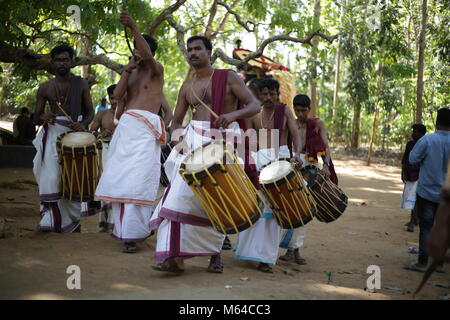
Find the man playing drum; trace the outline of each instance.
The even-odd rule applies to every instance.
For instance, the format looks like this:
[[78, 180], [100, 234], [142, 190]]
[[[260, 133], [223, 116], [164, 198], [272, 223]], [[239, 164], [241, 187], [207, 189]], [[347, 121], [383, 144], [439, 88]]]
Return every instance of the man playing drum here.
[[[37, 101], [34, 122], [38, 125], [43, 125], [43, 128], [33, 142], [37, 152], [33, 162], [33, 172], [38, 183], [41, 203], [41, 214], [42, 218], [38, 226], [39, 231], [70, 232], [80, 231], [79, 223], [81, 206], [80, 202], [69, 201], [61, 198], [61, 171], [58, 161], [58, 157], [56, 149], [56, 139], [62, 134], [70, 130], [79, 131], [84, 131], [92, 120], [94, 113], [89, 87], [87, 81], [70, 73], [73, 61], [74, 52], [72, 48], [66, 45], [61, 45], [52, 49], [50, 54], [56, 77], [40, 85], [37, 94]], [[46, 101], [50, 106], [50, 112], [45, 113]]]
[[114, 225], [113, 236], [124, 243], [123, 253], [133, 253], [137, 251], [136, 242], [144, 240], [151, 234], [148, 225], [155, 205], [160, 176], [160, 160], [161, 144], [165, 142], [166, 137], [163, 120], [157, 115], [163, 102], [164, 69], [160, 63], [156, 61], [154, 57], [157, 47], [156, 41], [148, 35], [141, 35], [132, 17], [127, 12], [121, 11], [120, 22], [125, 26], [130, 28], [135, 40], [135, 48], [133, 57], [123, 71], [119, 82], [114, 91], [114, 99], [121, 100], [126, 95], [126, 111], [120, 118], [110, 144], [108, 159], [96, 191], [96, 200], [111, 202]]
[[[298, 161], [300, 161], [299, 154], [301, 145], [300, 136], [298, 132], [294, 117], [289, 107], [284, 104], [279, 103], [279, 82], [271, 78], [253, 80], [250, 86], [255, 95], [259, 97], [263, 107], [261, 112], [249, 121], [251, 127], [258, 131], [258, 152], [253, 154], [258, 170], [270, 162], [280, 158], [291, 158], [291, 153], [288, 145], [293, 139], [294, 150], [296, 151], [292, 156]], [[235, 252], [235, 257], [239, 259], [255, 261], [259, 261], [258, 270], [268, 273], [272, 273], [273, 271], [270, 265], [275, 265], [278, 257], [278, 247], [280, 243], [282, 234], [282, 230], [275, 220], [270, 207], [266, 202], [263, 215], [251, 228], [239, 233], [237, 246]]]
[[[163, 199], [155, 211], [150, 226], [153, 230], [158, 228], [156, 254], [156, 260], [163, 262], [152, 268], [159, 271], [182, 273], [183, 269], [184, 259], [196, 256], [212, 256], [207, 272], [220, 273], [224, 271], [221, 262], [220, 253], [225, 236], [214, 230], [201, 204], [187, 184], [177, 172], [185, 155], [178, 152], [190, 152], [210, 141], [212, 137], [209, 133], [215, 129], [222, 139], [222, 133], [236, 133], [240, 136], [240, 126], [236, 120], [254, 116], [260, 109], [257, 101], [236, 73], [230, 70], [214, 69], [211, 65], [212, 44], [208, 38], [200, 36], [195, 36], [187, 39], [187, 50], [189, 62], [193, 70], [193, 76], [185, 81], [180, 90], [171, 130], [172, 140], [177, 141], [176, 135], [189, 108], [192, 108], [193, 118], [182, 134], [182, 142], [173, 149], [166, 162], [165, 169], [171, 185], [166, 189]], [[238, 102], [245, 104], [246, 108], [238, 109]], [[212, 118], [211, 109], [217, 114], [219, 118]], [[227, 130], [218, 131], [220, 127]]]
[[[321, 156], [323, 160], [323, 173], [337, 185], [337, 178], [331, 158], [330, 150], [328, 144], [327, 134], [324, 122], [318, 118], [309, 118], [308, 116], [310, 109], [310, 98], [306, 95], [296, 95], [293, 101], [294, 109], [297, 119], [296, 121], [301, 139], [304, 143], [302, 150], [302, 160], [304, 165], [311, 164], [317, 165], [318, 161], [318, 157]], [[282, 242], [281, 247], [287, 249], [286, 254], [280, 257], [281, 260], [288, 261], [292, 261], [302, 265], [307, 263], [305, 259], [300, 256], [299, 249], [303, 244], [306, 230], [305, 226], [286, 233]]]

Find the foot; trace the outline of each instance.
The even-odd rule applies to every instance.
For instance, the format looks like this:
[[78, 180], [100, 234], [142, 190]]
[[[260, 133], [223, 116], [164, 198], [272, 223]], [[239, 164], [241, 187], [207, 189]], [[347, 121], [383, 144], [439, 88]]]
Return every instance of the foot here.
[[411, 222], [407, 224], [407, 231], [410, 232], [414, 232], [414, 224]]
[[219, 253], [218, 255], [212, 256], [211, 255], [210, 263], [207, 269], [207, 272], [212, 273], [223, 273], [223, 265], [221, 262], [221, 257]]
[[101, 233], [107, 233], [108, 232], [108, 228], [107, 227], [103, 227], [98, 231]]
[[273, 270], [268, 264], [264, 263], [261, 262], [258, 266], [257, 269], [262, 272], [267, 273], [273, 273]]
[[298, 249], [297, 248], [294, 252], [294, 262], [297, 264], [302, 265], [306, 265], [307, 263], [307, 261], [302, 257], [301, 257]]
[[417, 262], [411, 261], [413, 262], [411, 262], [404, 266], [404, 269], [412, 271], [421, 272], [425, 272], [426, 268], [426, 266], [425, 264], [421, 264]]
[[137, 247], [135, 242], [125, 242], [124, 244], [124, 248], [122, 252], [125, 253], [136, 253], [137, 251]]
[[291, 250], [287, 250], [286, 254], [279, 257], [280, 260], [287, 261], [294, 261], [294, 252]]
[[81, 233], [81, 225], [78, 225], [77, 228], [76, 228], [71, 232], [76, 233]]
[[152, 269], [157, 271], [168, 272], [178, 274], [180, 274], [184, 272], [184, 269], [180, 268], [178, 264], [175, 260], [176, 259], [166, 259], [165, 261], [155, 266], [152, 266]]
[[232, 246], [229, 238], [227, 237], [229, 236], [226, 236], [224, 241], [223, 243], [222, 250], [231, 250], [232, 248]]

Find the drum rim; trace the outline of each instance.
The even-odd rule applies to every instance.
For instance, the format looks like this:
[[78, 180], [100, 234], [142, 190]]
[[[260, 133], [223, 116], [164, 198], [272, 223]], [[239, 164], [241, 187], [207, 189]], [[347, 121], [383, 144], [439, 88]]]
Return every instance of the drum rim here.
[[97, 140], [93, 143], [88, 144], [84, 146], [75, 147], [67, 146], [62, 144], [62, 140], [64, 136], [70, 133], [77, 132], [77, 131], [72, 130], [67, 132], [66, 132], [58, 136], [56, 143], [56, 147], [58, 152], [62, 152], [63, 154], [75, 152], [73, 153], [77, 154], [84, 153], [84, 148], [86, 148], [86, 151], [91, 151], [97, 149], [97, 150], [102, 149], [102, 141], [95, 136], [95, 135], [91, 133], [96, 139]]
[[[200, 171], [194, 172], [188, 172], [186, 169], [186, 161], [192, 154], [201, 149], [204, 148], [213, 143], [227, 145], [227, 141], [223, 139], [219, 140], [212, 140], [197, 148], [188, 154], [188, 157], [181, 163], [179, 171], [181, 174], [181, 172], [186, 179], [190, 180], [189, 184], [193, 182], [194, 174], [197, 179], [203, 179], [209, 176], [208, 173], [213, 174], [219, 170], [220, 170], [222, 165], [226, 165], [226, 163], [220, 163], [214, 162], [211, 166]], [[223, 153], [222, 162], [226, 156], [226, 152]], [[227, 173], [226, 169], [223, 173]], [[234, 147], [233, 150], [234, 152]]]

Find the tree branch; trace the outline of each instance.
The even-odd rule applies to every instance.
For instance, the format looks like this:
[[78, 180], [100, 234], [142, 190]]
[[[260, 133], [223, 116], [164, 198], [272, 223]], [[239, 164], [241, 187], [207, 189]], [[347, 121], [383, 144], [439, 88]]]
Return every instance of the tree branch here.
[[177, 0], [174, 4], [167, 8], [162, 11], [150, 24], [148, 28], [148, 34], [151, 35], [155, 32], [159, 25], [165, 21], [168, 17], [172, 15], [172, 13], [179, 9], [187, 0]]
[[188, 61], [188, 57], [185, 43], [184, 39], [186, 31], [186, 29], [174, 20], [173, 16], [169, 15], [166, 19], [168, 21], [169, 25], [173, 27], [176, 31], [177, 35], [177, 45], [180, 50], [186, 59]]
[[239, 68], [243, 68], [244, 70], [248, 70], [250, 66], [247, 62], [252, 59], [260, 57], [263, 53], [265, 48], [269, 43], [277, 41], [289, 41], [293, 42], [306, 44], [311, 45], [311, 41], [315, 36], [319, 36], [331, 43], [338, 38], [339, 34], [333, 36], [329, 36], [318, 30], [306, 38], [298, 38], [292, 37], [288, 35], [279, 35], [271, 37], [265, 40], [256, 51], [251, 52], [247, 57], [243, 60], [234, 59], [225, 54], [222, 49], [218, 48], [214, 51], [212, 58], [212, 63], [218, 58], [224, 62], [228, 64], [233, 65]]
[[252, 29], [248, 26], [249, 23], [255, 25], [255, 23], [250, 21], [244, 22], [238, 13], [233, 10], [230, 6], [225, 3], [221, 1], [217, 1], [217, 5], [218, 4], [226, 8], [229, 13], [235, 16], [237, 22], [249, 32], [254, 32], [255, 30], [254, 26]]
[[211, 35], [213, 31], [212, 28], [212, 24], [216, 15], [217, 11], [217, 0], [214, 0], [212, 5], [210, 9], [210, 14], [207, 25], [205, 31], [205, 36], [209, 38]]
[[[218, 28], [217, 29], [210, 37], [211, 40], [215, 38], [221, 31], [224, 27], [227, 20], [230, 14], [230, 13], [227, 9], [227, 11], [224, 16]], [[240, 0], [234, 0], [234, 1], [231, 6], [231, 9], [235, 9], [233, 8], [238, 4]]]
[[233, 65], [237, 67], [242, 68], [247, 71], [250, 67], [248, 63], [241, 60], [235, 59], [230, 57], [224, 53], [222, 49], [218, 48], [216, 49], [215, 49], [211, 59], [211, 64], [213, 64], [217, 59], [218, 58], [224, 62], [228, 64]]
[[[10, 63], [23, 64], [32, 69], [43, 70], [53, 73], [51, 66], [51, 58], [49, 54], [39, 54], [27, 48], [20, 48], [12, 46], [0, 40], [0, 62]], [[86, 65], [91, 65], [100, 64], [119, 73], [123, 70], [124, 66], [111, 60], [104, 54], [93, 56], [83, 56], [75, 57], [73, 66]]]
[[279, 35], [271, 37], [262, 42], [262, 43], [256, 51], [250, 53], [244, 60], [244, 62], [247, 62], [254, 58], [256, 58], [262, 55], [264, 50], [267, 45], [273, 42], [278, 41], [287, 41], [312, 45], [311, 40], [316, 36], [321, 37], [331, 43], [338, 38], [339, 34], [333, 36], [329, 36], [323, 33], [319, 29], [311, 34], [306, 38], [298, 38], [292, 37], [287, 34]]

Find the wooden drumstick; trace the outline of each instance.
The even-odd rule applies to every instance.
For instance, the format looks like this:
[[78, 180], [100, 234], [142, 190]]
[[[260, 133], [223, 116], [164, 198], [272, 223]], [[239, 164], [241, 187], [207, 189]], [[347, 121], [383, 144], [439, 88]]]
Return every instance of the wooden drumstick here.
[[216, 119], [220, 117], [208, 106], [199, 98], [195, 92], [195, 90], [192, 90], [192, 92], [197, 100], [213, 115]]
[[58, 102], [56, 103], [57, 105], [64, 114], [65, 116], [69, 118], [69, 120], [73, 123], [75, 123], [72, 119], [65, 111], [60, 105]]

